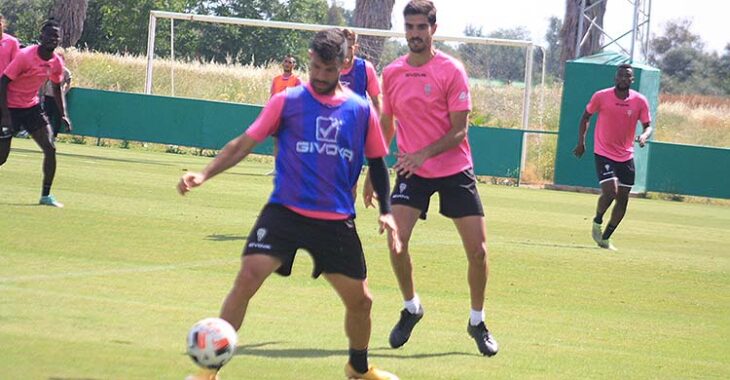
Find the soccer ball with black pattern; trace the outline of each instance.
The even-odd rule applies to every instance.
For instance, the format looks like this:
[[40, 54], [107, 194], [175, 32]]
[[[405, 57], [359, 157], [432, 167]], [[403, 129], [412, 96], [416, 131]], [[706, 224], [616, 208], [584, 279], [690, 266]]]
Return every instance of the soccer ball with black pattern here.
[[219, 369], [229, 361], [233, 356], [235, 352], [237, 341], [237, 333], [231, 325], [225, 320], [218, 318], [207, 318], [196, 322], [190, 330], [187, 337], [187, 353], [196, 364], [201, 367], [207, 369]]

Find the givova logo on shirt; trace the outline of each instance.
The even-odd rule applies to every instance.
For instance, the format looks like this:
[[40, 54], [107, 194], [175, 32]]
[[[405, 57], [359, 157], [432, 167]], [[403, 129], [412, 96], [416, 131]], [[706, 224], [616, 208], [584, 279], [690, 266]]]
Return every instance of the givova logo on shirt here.
[[320, 116], [316, 118], [315, 141], [298, 141], [296, 145], [296, 149], [298, 153], [309, 154], [317, 154], [331, 156], [338, 156], [351, 162], [354, 158], [354, 154], [352, 150], [341, 147], [337, 144], [337, 140], [340, 129], [344, 123], [343, 120], [335, 117], [326, 117]]

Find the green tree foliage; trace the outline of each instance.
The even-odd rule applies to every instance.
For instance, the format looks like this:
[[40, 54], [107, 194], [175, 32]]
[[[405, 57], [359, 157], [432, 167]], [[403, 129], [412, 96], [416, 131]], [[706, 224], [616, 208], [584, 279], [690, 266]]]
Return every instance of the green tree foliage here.
[[726, 48], [723, 56], [704, 51], [705, 45], [700, 36], [691, 32], [691, 21], [684, 19], [668, 22], [662, 35], [656, 36], [650, 40], [649, 63], [662, 70], [662, 90], [671, 93], [683, 93], [688, 94], [695, 93], [707, 95], [730, 95], [730, 89], [728, 77], [730, 66], [730, 49]]
[[[479, 78], [498, 80], [508, 82], [524, 80], [525, 50], [516, 47], [472, 44], [461, 44], [458, 49], [459, 54], [471, 76]], [[486, 35], [486, 37], [502, 39], [519, 40], [531, 40], [530, 33], [525, 27], [520, 26], [512, 29], [499, 29]], [[477, 28], [469, 24], [464, 31], [465, 36], [478, 37], [485, 37], [481, 27]]]
[[351, 26], [353, 19], [353, 12], [344, 8], [342, 0], [332, 0], [330, 7], [328, 8], [327, 17], [327, 25], [344, 26]]
[[[229, 17], [300, 22], [325, 23], [328, 8], [325, 0], [291, 0], [285, 1], [249, 0], [90, 0], [87, 20], [87, 27], [80, 43], [89, 48], [97, 51], [142, 54], [146, 52], [149, 11], [156, 10], [193, 13]], [[244, 27], [233, 25], [184, 21], [175, 21], [175, 56], [182, 59], [220, 62], [261, 64], [272, 60], [279, 61], [284, 53], [294, 53], [302, 58], [306, 50], [306, 42], [301, 32], [279, 29]], [[169, 37], [170, 33], [169, 20], [158, 20], [155, 54], [169, 57], [170, 49]]]
[[4, 16], [7, 23], [6, 28], [6, 32], [16, 37], [24, 44], [29, 44], [36, 43], [40, 32], [40, 25], [47, 19], [53, 4], [53, 0], [2, 0], [0, 3], [0, 11]]
[[549, 25], [545, 35], [545, 39], [548, 45], [546, 49], [546, 74], [556, 78], [562, 78], [563, 75], [561, 62], [560, 61], [562, 45], [560, 34], [562, 27], [562, 20], [552, 15], [549, 19]]

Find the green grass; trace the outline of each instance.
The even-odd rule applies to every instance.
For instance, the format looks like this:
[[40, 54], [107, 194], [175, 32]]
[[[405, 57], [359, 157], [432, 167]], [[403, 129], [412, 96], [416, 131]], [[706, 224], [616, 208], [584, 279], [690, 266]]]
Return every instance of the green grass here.
[[[481, 358], [465, 332], [468, 309], [464, 253], [451, 223], [432, 209], [428, 220], [418, 224], [412, 243], [418, 289], [428, 313], [405, 348], [387, 349], [387, 337], [402, 305], [391, 271], [383, 238], [376, 233], [375, 211], [359, 209], [358, 225], [369, 264], [369, 283], [375, 298], [370, 361], [407, 379], [596, 378], [730, 378], [730, 333], [730, 207], [632, 198], [627, 217], [613, 239], [621, 251], [613, 253], [595, 248], [588, 236], [596, 195], [480, 185], [488, 220], [491, 268], [487, 306], [489, 325], [502, 346], [496, 358]], [[183, 198], [173, 188], [184, 169], [199, 170], [210, 158], [68, 144], [59, 145], [59, 165], [54, 192], [67, 207], [61, 210], [38, 206], [41, 155], [30, 140], [14, 139], [10, 158], [0, 172], [0, 379], [181, 379], [195, 367], [184, 354], [185, 333], [196, 320], [216, 314], [237, 270], [243, 242], [270, 190], [271, 177], [264, 176], [272, 164], [260, 160], [245, 162]], [[302, 253], [290, 278], [271, 277], [254, 299], [240, 334], [238, 355], [221, 371], [224, 379], [339, 379], [346, 360], [346, 342], [342, 325], [343, 308], [326, 281], [310, 279], [311, 261]]]

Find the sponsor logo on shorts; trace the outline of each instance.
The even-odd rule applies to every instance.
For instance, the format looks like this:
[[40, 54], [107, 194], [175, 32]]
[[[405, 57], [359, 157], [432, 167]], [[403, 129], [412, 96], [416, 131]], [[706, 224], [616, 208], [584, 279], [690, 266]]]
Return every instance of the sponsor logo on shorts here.
[[263, 244], [262, 241], [266, 236], [267, 232], [268, 231], [264, 228], [259, 228], [256, 232], [257, 242], [249, 242], [248, 247], [252, 248], [256, 248], [270, 250], [272, 245], [268, 244]]
[[398, 188], [399, 192], [395, 194], [391, 195], [393, 199], [403, 199], [408, 200], [411, 198], [403, 192], [407, 189], [407, 184], [403, 183], [400, 183]]
[[611, 166], [609, 164], [605, 164], [604, 166], [604, 170], [602, 174], [603, 175], [612, 175], [614, 173], [612, 169], [611, 171]]

